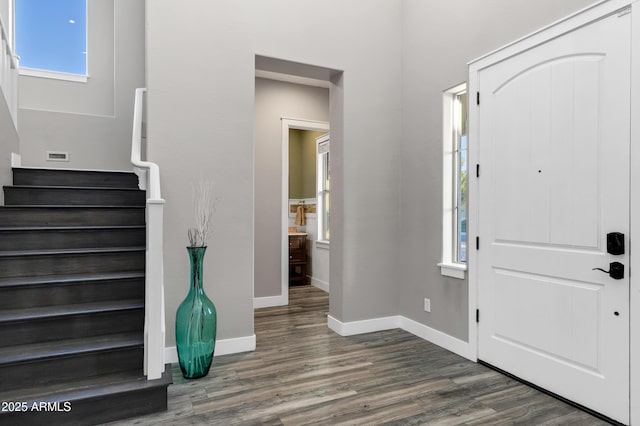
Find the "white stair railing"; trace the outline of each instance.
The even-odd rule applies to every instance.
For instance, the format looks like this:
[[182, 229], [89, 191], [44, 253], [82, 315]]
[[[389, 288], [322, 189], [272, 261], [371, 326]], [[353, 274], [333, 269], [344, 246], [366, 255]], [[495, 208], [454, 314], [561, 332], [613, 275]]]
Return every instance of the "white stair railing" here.
[[3, 94], [13, 121], [15, 127], [17, 128], [18, 96], [17, 95], [18, 90], [17, 86], [18, 82], [18, 57], [13, 54], [10, 40], [7, 34], [7, 29], [0, 15], [0, 90]]
[[157, 164], [141, 160], [142, 140], [142, 124], [143, 100], [146, 89], [138, 88], [135, 92], [135, 101], [132, 142], [131, 161], [135, 172], [139, 178], [139, 188], [147, 191], [146, 212], [146, 258], [145, 293], [144, 350], [144, 372], [149, 380], [160, 378], [165, 368], [164, 356], [165, 334], [165, 312], [163, 262], [163, 210], [165, 202], [161, 197], [159, 168]]

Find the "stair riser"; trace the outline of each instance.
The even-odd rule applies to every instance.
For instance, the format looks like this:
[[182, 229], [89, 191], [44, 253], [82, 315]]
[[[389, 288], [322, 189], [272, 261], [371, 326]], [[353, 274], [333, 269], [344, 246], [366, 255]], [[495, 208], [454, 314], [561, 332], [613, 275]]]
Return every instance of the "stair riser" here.
[[0, 323], [0, 340], [6, 346], [18, 345], [54, 341], [60, 339], [71, 339], [106, 334], [138, 331], [143, 329], [144, 321], [144, 310], [140, 308], [126, 311], [71, 316], [45, 319], [29, 320]]
[[155, 387], [103, 396], [75, 401], [71, 401], [71, 410], [67, 412], [53, 412], [37, 411], [5, 413], [0, 413], [0, 425], [21, 425], [40, 426], [63, 425], [80, 425], [84, 426], [101, 424], [118, 420], [142, 416], [167, 410], [167, 389], [165, 384]]
[[40, 207], [32, 208], [0, 208], [0, 227], [37, 226], [120, 226], [145, 225], [145, 210], [141, 208], [72, 208], [56, 207], [52, 208]]
[[20, 185], [49, 186], [79, 186], [94, 187], [127, 188], [138, 189], [138, 179], [136, 175], [132, 173], [100, 172], [96, 171], [47, 170], [40, 169], [13, 169], [13, 185]]
[[136, 229], [84, 230], [52, 230], [40, 231], [36, 230], [6, 231], [0, 231], [0, 250], [28, 250], [74, 248], [102, 247], [121, 247], [144, 246], [146, 238], [145, 229]]
[[80, 254], [16, 256], [0, 257], [0, 277], [19, 277], [61, 274], [103, 273], [133, 271], [142, 272], [145, 266], [145, 251], [104, 253]]
[[101, 375], [127, 371], [135, 371], [143, 369], [143, 346], [136, 347], [71, 356], [50, 358], [36, 361], [0, 365], [0, 392], [23, 387], [27, 387], [57, 382], [62, 382]]
[[137, 190], [93, 189], [37, 188], [5, 187], [5, 205], [102, 205], [125, 206], [143, 206], [146, 202], [146, 196], [145, 192]]
[[[7, 401], [70, 401], [72, 409], [69, 413], [36, 412], [24, 413], [0, 413], [0, 424], [69, 424], [88, 425], [166, 410], [167, 386], [170, 381], [171, 369], [154, 385], [143, 376], [143, 355], [145, 272], [145, 192], [138, 189], [137, 175], [126, 173], [25, 169], [14, 169], [14, 186], [4, 187], [5, 206], [0, 207], [0, 228], [15, 228], [0, 230], [0, 319], [0, 357], [0, 399]], [[53, 310], [82, 311], [86, 313], [50, 314]], [[22, 309], [51, 306], [38, 316], [37, 312]], [[88, 229], [35, 229], [35, 228], [84, 227]], [[100, 227], [140, 226], [136, 228], [94, 229]], [[9, 318], [30, 313], [31, 317], [18, 320]], [[80, 305], [111, 301], [115, 302], [96, 305]]]
[[102, 281], [94, 281], [67, 283], [48, 283], [40, 285], [34, 285], [0, 288], [0, 309], [15, 309], [56, 305], [87, 303], [117, 300], [144, 300], [144, 278], [135, 279]]

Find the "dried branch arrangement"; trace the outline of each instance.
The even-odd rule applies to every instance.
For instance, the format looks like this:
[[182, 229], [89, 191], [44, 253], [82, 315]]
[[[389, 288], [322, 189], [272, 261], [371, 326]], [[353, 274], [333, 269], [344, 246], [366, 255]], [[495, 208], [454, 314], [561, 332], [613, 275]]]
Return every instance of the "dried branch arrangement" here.
[[188, 229], [188, 236], [190, 247], [202, 247], [206, 246], [207, 240], [213, 230], [213, 217], [216, 210], [215, 207], [219, 198], [214, 198], [213, 191], [213, 184], [209, 181], [201, 180], [192, 186], [195, 226]]

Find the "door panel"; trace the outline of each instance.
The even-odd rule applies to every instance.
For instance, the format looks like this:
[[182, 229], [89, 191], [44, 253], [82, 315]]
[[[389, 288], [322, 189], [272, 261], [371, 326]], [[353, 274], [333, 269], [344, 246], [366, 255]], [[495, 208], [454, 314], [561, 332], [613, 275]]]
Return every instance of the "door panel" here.
[[615, 280], [594, 268], [608, 269], [609, 262], [629, 263], [628, 254], [615, 256], [606, 253], [606, 233], [614, 231], [629, 234], [630, 16], [613, 15], [481, 70], [478, 75], [482, 103], [478, 110], [479, 158], [483, 173], [478, 186], [479, 232], [483, 245], [478, 254], [478, 304], [482, 314], [478, 330], [480, 359], [567, 398], [623, 422], [629, 422], [629, 279]]
[[[527, 273], [516, 273], [512, 271], [495, 269], [496, 309], [495, 316], [496, 326], [494, 337], [510, 344], [522, 346], [524, 350], [538, 352], [540, 356], [554, 358], [559, 362], [568, 362], [588, 368], [594, 373], [598, 373], [598, 342], [600, 337], [597, 321], [599, 307], [601, 303], [602, 290], [601, 286]], [[546, 316], [539, 316], [539, 306], [551, 305]], [[540, 333], [541, 329], [555, 331], [552, 333]]]
[[[511, 118], [496, 128], [495, 142], [496, 222], [496, 238], [500, 240], [588, 247], [598, 247], [598, 216], [599, 180], [598, 129], [597, 125], [599, 80], [599, 62], [603, 57], [578, 56], [542, 64], [503, 85], [494, 93], [497, 116]], [[516, 104], [523, 107], [516, 115], [510, 112]], [[582, 120], [567, 119], [573, 116], [584, 117]], [[532, 195], [519, 200], [519, 194]]]

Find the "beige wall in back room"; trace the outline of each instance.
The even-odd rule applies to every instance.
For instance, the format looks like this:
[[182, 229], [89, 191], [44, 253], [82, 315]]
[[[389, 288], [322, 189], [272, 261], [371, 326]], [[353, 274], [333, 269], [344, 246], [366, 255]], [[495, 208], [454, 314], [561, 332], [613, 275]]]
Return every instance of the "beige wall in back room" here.
[[303, 187], [303, 198], [317, 198], [316, 175], [317, 171], [316, 162], [317, 158], [316, 149], [316, 138], [322, 136], [325, 132], [311, 131], [304, 131], [302, 137], [303, 148], [302, 157], [303, 167], [302, 171]]
[[302, 171], [303, 167], [302, 160], [302, 151], [303, 147], [301, 139], [302, 135], [298, 130], [290, 129], [289, 132], [289, 159], [288, 163], [289, 169], [289, 199], [293, 199], [302, 198], [303, 189], [303, 184]]
[[316, 198], [316, 138], [324, 134], [323, 132], [294, 129], [289, 129], [289, 199], [299, 199]]

